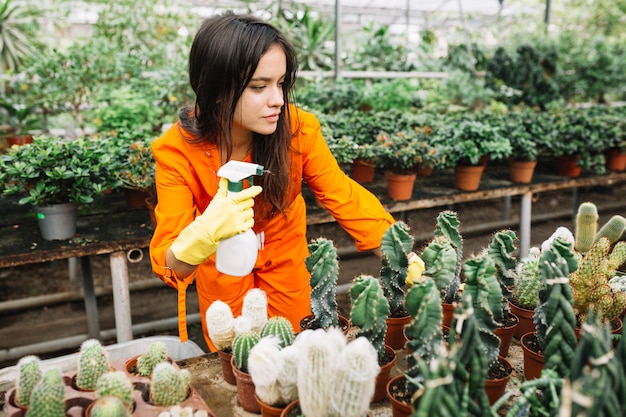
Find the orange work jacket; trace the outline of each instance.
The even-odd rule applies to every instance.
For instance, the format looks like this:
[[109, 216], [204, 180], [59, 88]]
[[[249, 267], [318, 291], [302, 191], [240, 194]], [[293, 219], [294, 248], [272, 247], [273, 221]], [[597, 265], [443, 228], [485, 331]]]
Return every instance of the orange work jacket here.
[[205, 210], [218, 188], [217, 172], [220, 167], [220, 156], [217, 148], [210, 144], [191, 144], [185, 141], [180, 131], [181, 127], [177, 122], [151, 145], [156, 162], [157, 205], [155, 211], [157, 226], [150, 244], [150, 255], [153, 270], [165, 283], [178, 290], [179, 333], [182, 342], [187, 340], [185, 295], [188, 285], [192, 283], [195, 275], [203, 332], [209, 348], [216, 350], [210, 341], [206, 327], [205, 312], [213, 301], [221, 300], [230, 306], [235, 317], [241, 314], [243, 298], [249, 289], [260, 288], [267, 293], [269, 316], [281, 315], [289, 319], [297, 331], [302, 317], [310, 314], [310, 277], [304, 261], [308, 254], [308, 243], [306, 235], [306, 207], [301, 191], [303, 180], [307, 184], [327, 210], [331, 213], [344, 230], [354, 238], [358, 250], [365, 251], [379, 247], [384, 233], [394, 220], [374, 195], [346, 175], [338, 165], [321, 134], [319, 120], [310, 113], [292, 107], [290, 114], [294, 135], [292, 141], [290, 203], [284, 215], [280, 213], [268, 220], [255, 223], [254, 232], [264, 234], [264, 241], [252, 273], [245, 277], [233, 277], [218, 272], [215, 267], [215, 254], [196, 268], [195, 273], [188, 277], [175, 277], [166, 266], [166, 251], [182, 230]]

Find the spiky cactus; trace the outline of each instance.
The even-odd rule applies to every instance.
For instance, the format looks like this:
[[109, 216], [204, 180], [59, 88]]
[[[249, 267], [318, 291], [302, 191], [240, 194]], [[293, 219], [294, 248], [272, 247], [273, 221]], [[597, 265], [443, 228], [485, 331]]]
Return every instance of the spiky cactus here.
[[92, 406], [90, 417], [130, 417], [131, 415], [126, 405], [118, 398], [113, 396], [107, 397], [102, 397], [95, 400]]
[[29, 408], [26, 414], [27, 417], [65, 417], [65, 401], [64, 403], [65, 387], [61, 372], [58, 368], [51, 368], [46, 370], [41, 381], [37, 385], [33, 391]]
[[132, 398], [133, 386], [130, 380], [124, 372], [120, 371], [112, 371], [104, 374], [98, 379], [96, 387], [96, 398], [114, 397], [120, 400], [129, 411], [131, 409], [133, 400]]
[[253, 288], [248, 291], [244, 297], [241, 315], [250, 319], [252, 330], [258, 333], [268, 320], [267, 305], [267, 296], [265, 292], [258, 288]]
[[150, 382], [150, 399], [153, 404], [159, 406], [170, 406], [178, 404], [182, 402], [189, 396], [190, 384], [190, 373], [185, 369], [178, 369], [172, 364], [168, 362], [160, 362], [154, 369]]
[[382, 288], [378, 280], [372, 276], [368, 275], [362, 275], [355, 278], [350, 289], [350, 300], [351, 306], [350, 317], [352, 325], [359, 328], [357, 336], [364, 336], [372, 345], [376, 350], [379, 363], [381, 365], [385, 354], [385, 335], [387, 331], [387, 325], [386, 320], [389, 314], [389, 305]]
[[578, 208], [576, 219], [576, 224], [575, 249], [580, 252], [583, 253], [587, 252], [594, 242], [596, 236], [598, 224], [598, 213], [596, 205], [590, 202], [583, 202]]
[[310, 274], [311, 296], [311, 310], [314, 317], [311, 323], [311, 328], [319, 328], [323, 329], [333, 326], [338, 326], [338, 308], [336, 298], [336, 289], [339, 272], [339, 267], [336, 248], [331, 240], [321, 237], [311, 241], [308, 246], [309, 255], [305, 260], [306, 267]]
[[279, 338], [275, 336], [267, 336], [263, 338], [251, 348], [248, 359], [248, 371], [254, 383], [255, 388], [255, 392], [260, 400], [269, 405], [277, 405], [281, 399], [279, 387], [278, 377], [282, 369], [282, 365], [280, 352], [281, 348], [281, 342]]
[[282, 403], [288, 404], [298, 398], [297, 377], [297, 369], [301, 354], [301, 350], [299, 346], [290, 345], [280, 350], [280, 356], [281, 368], [278, 375], [278, 379], [279, 391]]
[[328, 417], [361, 417], [366, 413], [375, 390], [376, 382], [376, 376], [380, 370], [377, 354], [375, 350], [366, 338], [358, 337], [353, 341], [348, 343], [335, 360], [336, 366], [330, 380], [329, 389]]
[[230, 349], [235, 335], [233, 328], [234, 317], [229, 305], [220, 300], [216, 300], [210, 305], [205, 314], [207, 331], [210, 339], [217, 349], [223, 351]]
[[512, 298], [512, 289], [515, 283], [515, 270], [518, 262], [514, 255], [516, 248], [515, 243], [517, 240], [517, 236], [515, 232], [511, 230], [503, 230], [495, 233], [487, 250], [487, 254], [494, 264], [496, 268], [496, 277], [500, 285], [503, 297], [502, 310], [503, 320], [506, 320], [509, 314], [509, 302]]
[[612, 244], [617, 242], [623, 234], [626, 227], [626, 218], [619, 215], [615, 215], [610, 218], [600, 229], [597, 233], [595, 240], [597, 241], [602, 237], [606, 237]]
[[453, 371], [455, 366], [454, 359], [448, 356], [444, 348], [437, 357], [432, 358], [428, 361], [418, 358], [419, 366], [425, 388], [423, 394], [412, 401], [415, 410], [412, 416], [419, 417], [435, 417], [439, 416], [458, 417], [464, 417], [470, 415], [467, 410], [468, 401], [467, 397], [463, 397], [463, 389], [459, 385], [458, 381], [454, 379]]
[[154, 368], [157, 364], [166, 360], [168, 354], [166, 346], [163, 342], [157, 341], [158, 342], [151, 343], [148, 348], [144, 354], [139, 356], [137, 360], [137, 371], [140, 376], [149, 376], [153, 373]]
[[280, 342], [280, 347], [283, 348], [286, 346], [291, 345], [295, 337], [293, 326], [289, 320], [282, 316], [275, 316], [270, 318], [261, 330], [260, 335], [261, 339], [267, 336], [274, 336], [278, 338]]
[[21, 358], [17, 364], [18, 374], [16, 383], [15, 398], [16, 403], [21, 406], [27, 408], [30, 404], [32, 392], [41, 379], [42, 378], [41, 361], [37, 356], [29, 355]]
[[389, 227], [383, 236], [381, 245], [381, 249], [383, 254], [382, 258], [381, 277], [384, 293], [388, 301], [390, 310], [390, 317], [401, 317], [406, 316], [406, 311], [404, 305], [404, 299], [406, 283], [406, 279], [408, 271], [408, 255], [412, 250], [414, 243], [414, 238], [409, 234], [409, 226], [399, 220]]
[[242, 372], [248, 372], [248, 359], [251, 350], [260, 340], [258, 334], [253, 331], [237, 335], [233, 341], [232, 350], [233, 358], [235, 366]]
[[515, 277], [515, 281], [512, 292], [512, 301], [516, 306], [527, 309], [532, 310], [536, 307], [539, 302], [539, 292], [542, 286], [539, 274], [539, 260], [541, 252], [537, 246], [529, 249], [528, 255], [520, 260], [516, 267]]
[[79, 388], [86, 390], [95, 390], [97, 381], [103, 373], [112, 370], [105, 349], [97, 339], [89, 339], [82, 343], [79, 352], [79, 361], [76, 376], [76, 383]]
[[412, 317], [412, 321], [405, 326], [405, 334], [407, 338], [407, 350], [411, 352], [407, 357], [407, 382], [406, 386], [409, 399], [413, 396], [418, 387], [416, 383], [422, 372], [420, 365], [420, 359], [427, 364], [439, 355], [445, 348], [442, 329], [442, 310], [440, 294], [434, 281], [426, 276], [419, 280], [406, 292], [405, 303], [407, 311]]

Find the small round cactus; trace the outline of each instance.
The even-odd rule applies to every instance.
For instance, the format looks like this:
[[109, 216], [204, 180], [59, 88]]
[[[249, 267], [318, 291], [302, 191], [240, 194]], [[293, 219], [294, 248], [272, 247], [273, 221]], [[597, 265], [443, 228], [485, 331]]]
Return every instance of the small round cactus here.
[[242, 372], [248, 372], [248, 358], [252, 347], [258, 343], [260, 339], [258, 335], [255, 332], [251, 331], [237, 335], [233, 341], [233, 358], [235, 366]]
[[16, 384], [16, 389], [15, 400], [17, 404], [23, 407], [28, 407], [30, 403], [32, 392], [43, 376], [40, 364], [40, 360], [37, 356], [29, 355], [20, 359], [17, 365], [18, 371], [18, 376]]
[[280, 316], [275, 316], [270, 318], [261, 330], [260, 335], [261, 338], [268, 336], [276, 336], [280, 341], [280, 347], [285, 347], [292, 344], [295, 336], [293, 327], [290, 321], [284, 317]]
[[76, 384], [80, 389], [89, 390], [95, 390], [97, 382], [101, 375], [111, 370], [106, 352], [100, 342], [95, 339], [90, 339], [82, 343], [80, 350], [79, 361], [76, 377]]
[[157, 406], [172, 406], [182, 402], [189, 396], [190, 382], [190, 373], [186, 370], [179, 370], [172, 364], [168, 362], [161, 362], [155, 368], [151, 377], [150, 392], [150, 399], [153, 404]]
[[168, 354], [166, 346], [163, 342], [153, 342], [148, 348], [146, 352], [137, 359], [137, 373], [141, 376], [150, 376], [154, 369], [157, 364], [166, 360], [167, 360], [167, 354]]
[[60, 370], [56, 368], [50, 368], [44, 373], [43, 378], [33, 391], [29, 408], [26, 417], [65, 417], [65, 403], [64, 398], [65, 392], [65, 388]]
[[123, 371], [112, 371], [104, 374], [98, 379], [96, 387], [96, 394], [97, 398], [114, 397], [118, 399], [130, 410], [132, 406], [132, 396], [133, 386], [130, 380]]
[[93, 404], [91, 410], [91, 417], [130, 417], [131, 414], [125, 405], [119, 398], [111, 396], [105, 396], [107, 397], [98, 398]]

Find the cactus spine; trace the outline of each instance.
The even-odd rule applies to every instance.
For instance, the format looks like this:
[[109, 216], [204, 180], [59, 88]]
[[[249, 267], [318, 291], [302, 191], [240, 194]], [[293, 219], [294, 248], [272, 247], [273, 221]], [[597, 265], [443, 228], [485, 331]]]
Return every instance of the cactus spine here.
[[274, 336], [278, 338], [280, 342], [280, 347], [283, 348], [292, 344], [295, 336], [293, 327], [290, 321], [284, 317], [280, 316], [274, 316], [268, 320], [261, 330], [260, 335], [261, 338], [268, 336]]
[[321, 237], [311, 241], [308, 246], [309, 255], [305, 260], [306, 267], [310, 274], [311, 296], [311, 310], [314, 317], [311, 323], [311, 328], [319, 328], [323, 329], [333, 326], [338, 326], [338, 311], [336, 297], [336, 286], [339, 273], [339, 267], [336, 248], [331, 240]]
[[182, 402], [189, 396], [190, 374], [186, 369], [179, 370], [172, 364], [168, 362], [160, 362], [155, 368], [151, 377], [150, 390], [150, 399], [154, 405], [161, 406], [171, 406]]
[[34, 389], [41, 379], [42, 377], [42, 373], [40, 360], [37, 356], [29, 355], [20, 359], [17, 364], [18, 374], [16, 383], [15, 400], [18, 405], [26, 408], [30, 405], [31, 397]]
[[258, 334], [252, 331], [237, 335], [233, 341], [232, 351], [235, 366], [242, 372], [248, 372], [248, 360], [251, 350], [260, 340]]
[[123, 371], [112, 371], [104, 374], [98, 379], [96, 387], [96, 395], [98, 398], [113, 397], [118, 398], [129, 411], [131, 409], [133, 400], [132, 397], [133, 386], [130, 380]]
[[267, 305], [267, 298], [266, 294], [262, 289], [254, 288], [248, 291], [244, 297], [242, 309], [242, 316], [246, 317], [251, 321], [252, 330], [258, 333], [268, 320]]
[[101, 397], [94, 402], [92, 407], [90, 417], [130, 417], [130, 413], [127, 408], [127, 407], [119, 398], [115, 397]]
[[536, 307], [539, 301], [539, 292], [542, 286], [539, 274], [539, 258], [541, 253], [539, 248], [535, 247], [530, 249], [527, 257], [521, 259], [516, 267], [515, 282], [512, 293], [512, 302], [519, 307], [532, 310]]
[[163, 342], [153, 342], [148, 348], [146, 352], [137, 359], [137, 371], [139, 375], [144, 376], [149, 376], [153, 373], [154, 368], [157, 364], [166, 360], [168, 352], [166, 347]]
[[209, 337], [217, 349], [223, 351], [230, 349], [232, 345], [232, 341], [234, 337], [234, 332], [233, 327], [234, 317], [230, 308], [226, 303], [220, 300], [216, 300], [208, 308], [205, 315], [207, 328]]
[[409, 226], [400, 221], [397, 221], [389, 227], [383, 236], [381, 246], [383, 255], [382, 257], [381, 278], [384, 292], [389, 304], [391, 317], [399, 317], [406, 316], [406, 311], [404, 305], [404, 300], [407, 272], [408, 274], [408, 255], [412, 250], [414, 243], [414, 239], [409, 233]]
[[65, 391], [65, 387], [60, 370], [56, 368], [51, 368], [45, 372], [42, 379], [33, 391], [29, 408], [26, 414], [27, 417], [65, 417], [65, 404], [64, 399]]
[[579, 206], [576, 217], [576, 226], [575, 249], [582, 253], [587, 252], [593, 243], [594, 243], [597, 231], [598, 221], [599, 215], [598, 217], [597, 207], [592, 202], [584, 202]]
[[351, 308], [350, 317], [352, 325], [357, 326], [359, 329], [357, 336], [363, 336], [370, 342], [376, 351], [379, 363], [382, 363], [385, 352], [385, 348], [384, 341], [387, 330], [387, 325], [386, 321], [390, 310], [389, 305], [382, 288], [377, 279], [369, 275], [362, 275], [353, 279], [353, 284], [350, 290], [350, 298]]
[[100, 342], [95, 339], [90, 339], [82, 343], [80, 350], [78, 367], [76, 377], [76, 383], [79, 388], [87, 390], [95, 390], [97, 381], [100, 376], [111, 369], [106, 352]]

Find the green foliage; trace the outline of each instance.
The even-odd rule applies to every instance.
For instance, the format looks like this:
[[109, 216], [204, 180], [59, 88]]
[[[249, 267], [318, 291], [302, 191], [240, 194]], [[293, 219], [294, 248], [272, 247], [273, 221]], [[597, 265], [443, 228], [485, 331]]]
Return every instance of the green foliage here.
[[439, 150], [433, 145], [429, 139], [429, 135], [432, 129], [426, 125], [423, 129], [417, 128], [407, 131], [401, 131], [389, 134], [382, 133], [377, 139], [376, 145], [379, 149], [376, 153], [375, 159], [377, 166], [392, 172], [401, 174], [412, 173], [421, 166], [426, 167], [433, 167], [438, 165], [441, 158]]
[[117, 130], [132, 131], [135, 135], [145, 132], [151, 133], [162, 124], [162, 115], [160, 109], [154, 105], [144, 93], [133, 89], [130, 85], [123, 85], [125, 86], [105, 89], [97, 99], [100, 104], [95, 111], [95, 123], [97, 131], [102, 132], [107, 132]]
[[17, 71], [27, 57], [35, 55], [35, 51], [40, 44], [36, 36], [38, 28], [38, 23], [37, 18], [41, 16], [41, 10], [37, 7], [12, 0], [2, 0], [0, 3], [0, 73], [5, 73], [9, 71]]
[[26, 414], [27, 417], [65, 417], [65, 403], [64, 399], [65, 393], [65, 386], [62, 378], [61, 371], [57, 368], [51, 368], [46, 370], [41, 381], [35, 388], [32, 394], [30, 406]]
[[414, 244], [414, 240], [406, 223], [399, 221], [395, 221], [384, 234], [381, 243], [382, 255], [381, 279], [385, 296], [389, 303], [391, 317], [401, 317], [406, 315], [404, 304], [404, 300], [407, 272], [408, 274], [408, 255], [412, 250]]
[[161, 362], [155, 368], [152, 375], [150, 383], [150, 399], [153, 404], [157, 406], [172, 406], [180, 403], [186, 399], [189, 395], [190, 385], [190, 375], [188, 370], [184, 369], [178, 369], [172, 364], [168, 362]]
[[157, 364], [166, 360], [168, 352], [165, 343], [156, 341], [158, 342], [151, 343], [145, 353], [137, 358], [137, 371], [139, 375], [144, 376], [150, 376]]
[[239, 334], [234, 339], [232, 345], [232, 352], [235, 366], [242, 372], [248, 372], [248, 358], [252, 347], [258, 343], [260, 339], [257, 333], [251, 331]]
[[390, 311], [388, 302], [378, 280], [372, 276], [368, 275], [360, 275], [355, 278], [350, 289], [350, 306], [351, 304], [350, 316], [351, 324], [359, 328], [357, 336], [362, 336], [366, 338], [376, 350], [379, 364], [382, 364], [385, 352], [385, 337], [387, 330], [387, 325], [386, 321]]
[[309, 251], [309, 255], [305, 260], [305, 264], [307, 269], [311, 275], [310, 282], [312, 290], [311, 295], [311, 308], [314, 318], [311, 324], [314, 328], [325, 328], [338, 325], [338, 313], [336, 295], [336, 287], [339, 271], [339, 267], [336, 248], [331, 240], [321, 237], [311, 241], [308, 246]]
[[76, 376], [76, 384], [79, 388], [87, 390], [95, 390], [96, 388], [98, 379], [105, 373], [110, 371], [111, 367], [108, 359], [108, 355], [101, 343], [96, 339], [89, 339], [81, 344], [79, 355], [79, 359]]
[[346, 55], [345, 65], [352, 70], [357, 71], [409, 71], [415, 68], [414, 64], [409, 60], [407, 48], [401, 44], [392, 44], [389, 32], [389, 26], [385, 25], [379, 26], [372, 23], [363, 27], [364, 36], [360, 37], [354, 50], [351, 54]]
[[114, 397], [121, 401], [124, 407], [129, 411], [132, 407], [133, 397], [132, 399], [133, 385], [124, 371], [111, 371], [103, 374], [98, 380], [96, 384], [96, 397], [101, 399], [108, 397]]
[[117, 164], [115, 173], [123, 188], [134, 189], [146, 192], [152, 196], [156, 196], [156, 185], [155, 181], [156, 167], [156, 163], [150, 146], [155, 137], [151, 135], [143, 137], [139, 136], [128, 131], [121, 131], [119, 132], [114, 132], [112, 136], [107, 136], [105, 139], [111, 141], [110, 145], [111, 153], [114, 159], [113, 163]]
[[277, 337], [280, 341], [280, 347], [283, 348], [292, 344], [295, 337], [294, 330], [291, 322], [284, 317], [280, 316], [275, 316], [268, 319], [268, 320], [262, 328], [260, 332], [260, 337], [273, 336]]
[[16, 403], [24, 407], [28, 407], [30, 405], [31, 397], [34, 389], [41, 379], [42, 377], [42, 373], [40, 360], [37, 356], [31, 355], [27, 355], [20, 359], [17, 364], [18, 374], [16, 384], [16, 388], [15, 399]]

